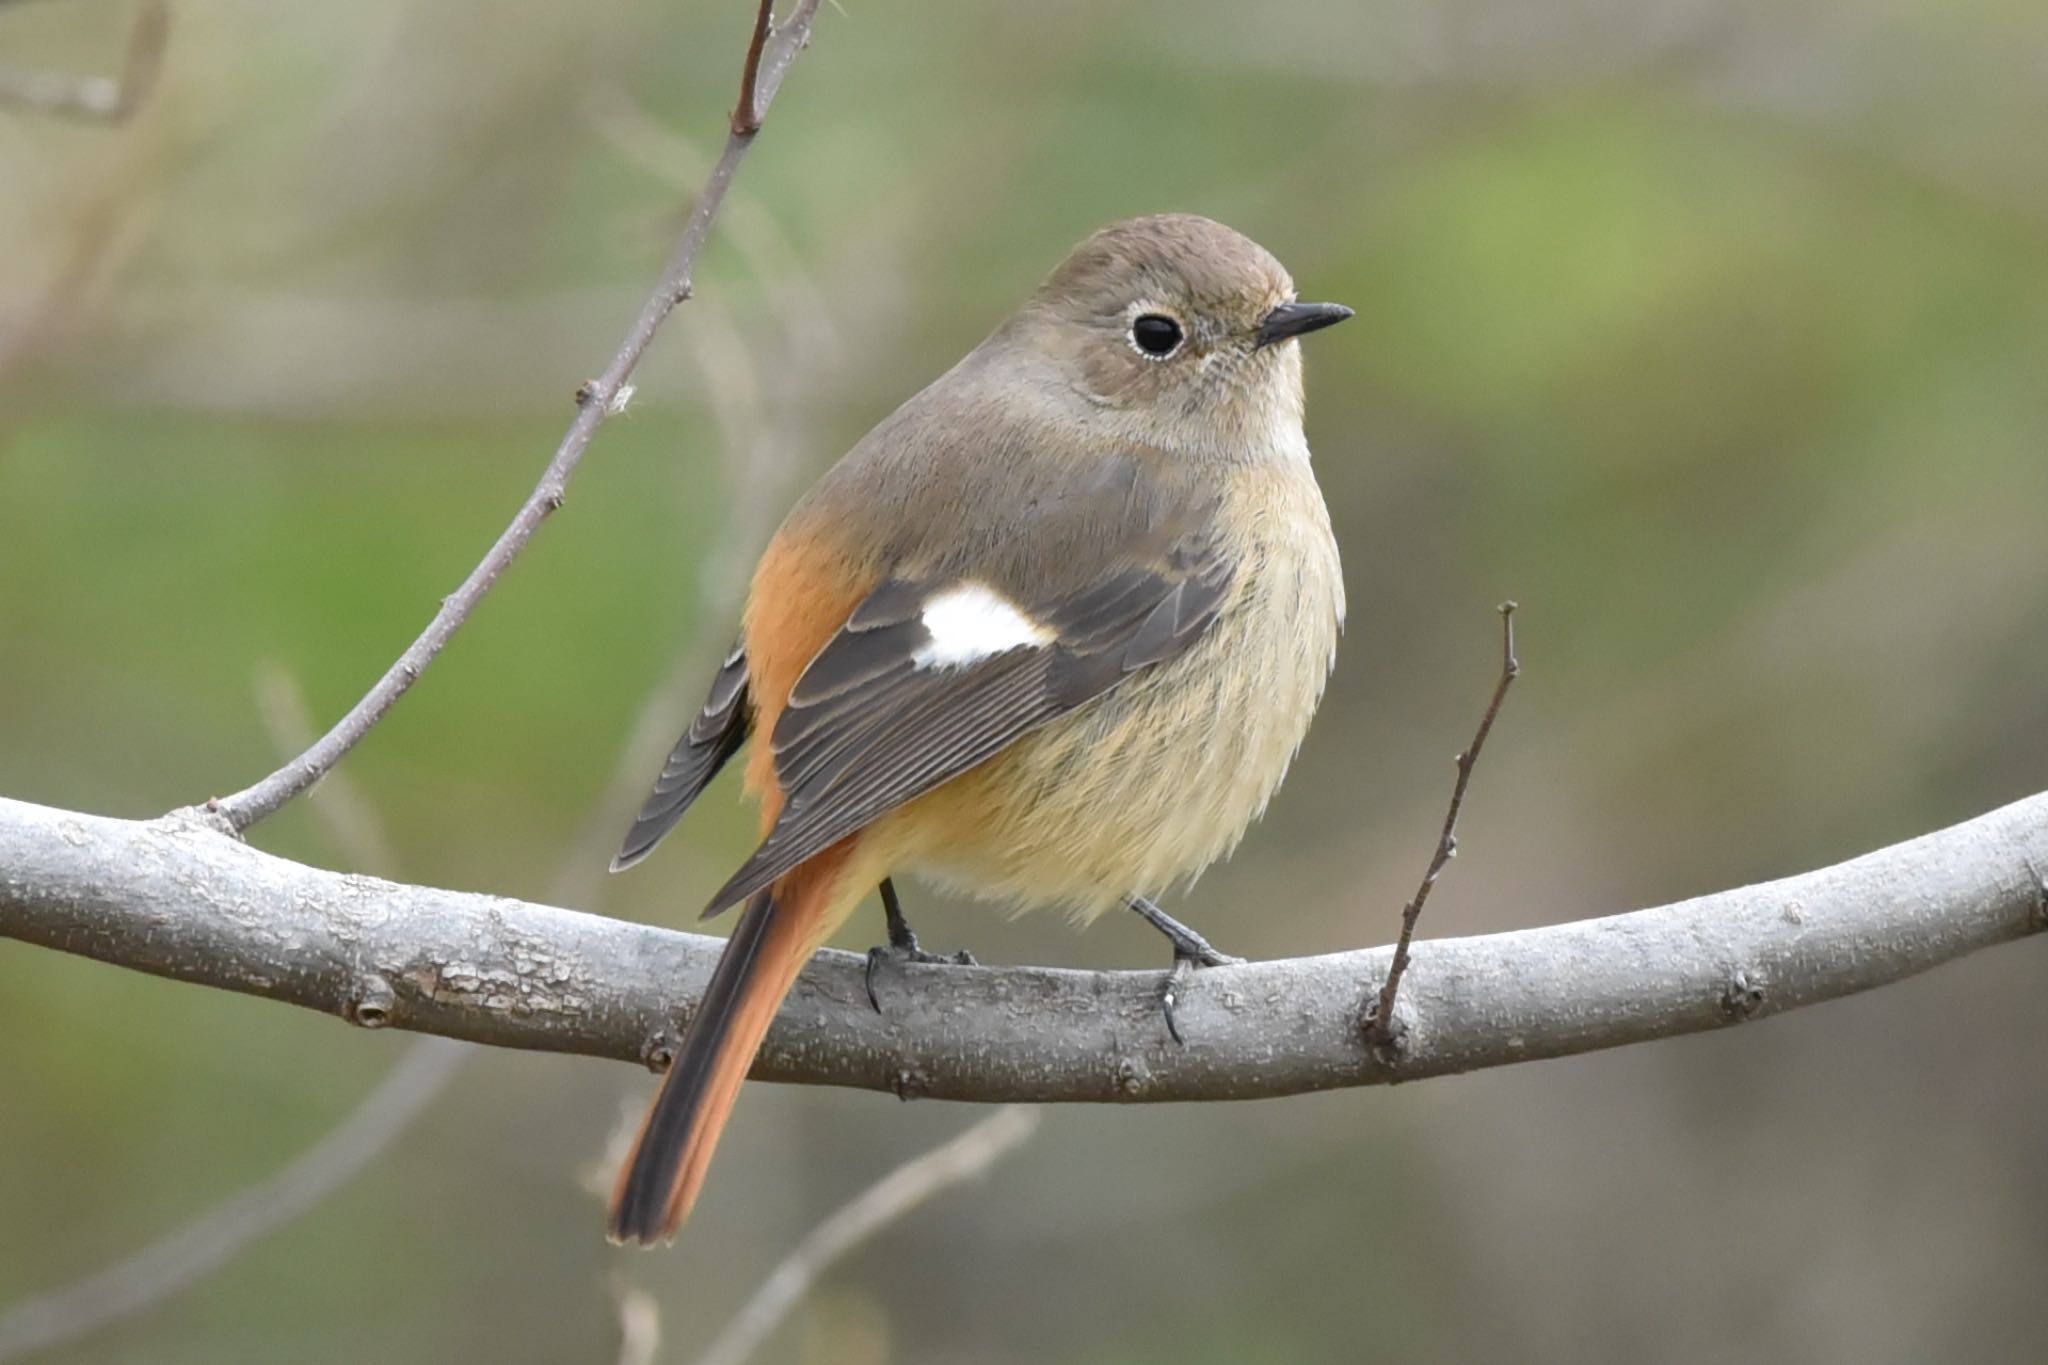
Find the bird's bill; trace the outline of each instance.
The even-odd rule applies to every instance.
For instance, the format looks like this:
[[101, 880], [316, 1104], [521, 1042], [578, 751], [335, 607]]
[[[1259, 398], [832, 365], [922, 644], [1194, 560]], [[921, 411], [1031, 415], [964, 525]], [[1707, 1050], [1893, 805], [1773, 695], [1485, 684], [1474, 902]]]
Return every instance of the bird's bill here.
[[1304, 335], [1336, 324], [1354, 316], [1354, 310], [1342, 304], [1289, 302], [1277, 306], [1264, 317], [1256, 333], [1256, 346], [1262, 348], [1280, 341]]

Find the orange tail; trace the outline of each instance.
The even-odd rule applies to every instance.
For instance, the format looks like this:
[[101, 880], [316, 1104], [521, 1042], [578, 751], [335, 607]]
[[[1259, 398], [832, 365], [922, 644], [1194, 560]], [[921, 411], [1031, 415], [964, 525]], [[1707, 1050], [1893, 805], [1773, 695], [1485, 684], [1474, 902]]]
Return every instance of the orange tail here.
[[826, 921], [832, 909], [840, 859], [825, 854], [748, 901], [614, 1189], [609, 1233], [613, 1241], [652, 1245], [673, 1237], [693, 1205], [741, 1084], [776, 1013], [804, 964], [836, 925]]

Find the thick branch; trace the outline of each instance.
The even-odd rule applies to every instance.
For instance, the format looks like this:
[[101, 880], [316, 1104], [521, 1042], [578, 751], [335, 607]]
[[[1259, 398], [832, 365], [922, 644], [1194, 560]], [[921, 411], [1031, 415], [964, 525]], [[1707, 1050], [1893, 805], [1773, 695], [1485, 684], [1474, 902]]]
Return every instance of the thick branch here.
[[[1697, 1032], [1885, 985], [1982, 948], [2048, 929], [2048, 793], [1822, 871], [1634, 913], [1476, 938], [1428, 940], [1417, 951], [1401, 998], [1402, 1046], [1390, 1062], [1376, 1058], [1364, 1039], [1364, 1009], [1387, 971], [1388, 949], [1206, 969], [1189, 980], [1178, 1007], [1185, 1047], [1165, 1035], [1156, 972], [905, 966], [877, 1015], [864, 994], [860, 956], [822, 953], [787, 1002], [754, 1070], [758, 1077], [978, 1101], [1135, 1101], [1249, 1098], [1426, 1077]], [[666, 1023], [703, 988], [721, 941], [498, 897], [416, 887], [314, 869], [250, 849], [195, 812], [135, 823], [0, 800], [0, 934], [147, 972], [268, 997], [353, 1019], [509, 1046], [641, 1060], [666, 1048]]]
[[443, 603], [423, 631], [347, 714], [306, 751], [252, 786], [210, 803], [239, 830], [246, 830], [313, 785], [373, 729], [440, 653], [549, 516], [563, 504], [566, 486], [603, 421], [623, 409], [632, 392], [628, 382], [657, 331], [675, 308], [691, 295], [696, 263], [739, 166], [760, 130], [761, 120], [794, 59], [806, 43], [820, 0], [798, 0], [780, 29], [770, 23], [771, 0], [760, 0], [758, 17], [745, 62], [741, 91], [749, 119], [735, 119], [723, 152], [698, 195], [662, 276], [604, 373], [577, 389], [578, 411], [533, 492], [476, 567]]

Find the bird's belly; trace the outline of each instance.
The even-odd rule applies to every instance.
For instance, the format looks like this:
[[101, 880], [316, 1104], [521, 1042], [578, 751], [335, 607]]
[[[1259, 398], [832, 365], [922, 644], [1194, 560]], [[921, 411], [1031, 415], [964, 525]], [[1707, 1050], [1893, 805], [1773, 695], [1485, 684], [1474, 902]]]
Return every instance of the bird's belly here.
[[1061, 903], [1084, 918], [1112, 907], [1128, 894], [1158, 894], [1229, 853], [1277, 788], [1307, 728], [1326, 681], [1342, 616], [1342, 589], [1334, 546], [1317, 496], [1307, 525], [1273, 544], [1252, 544], [1230, 601], [1213, 626], [1186, 655], [1136, 676], [1087, 706], [1016, 742], [996, 758], [898, 812], [899, 829], [917, 832], [903, 859], [910, 867], [970, 893], [1028, 904]]

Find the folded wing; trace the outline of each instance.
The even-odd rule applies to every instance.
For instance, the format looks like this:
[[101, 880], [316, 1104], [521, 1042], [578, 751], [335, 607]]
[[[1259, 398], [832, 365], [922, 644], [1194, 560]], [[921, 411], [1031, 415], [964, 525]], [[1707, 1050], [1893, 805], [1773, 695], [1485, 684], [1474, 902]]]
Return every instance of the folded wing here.
[[1041, 600], [958, 575], [891, 578], [862, 603], [801, 676], [770, 738], [777, 778], [786, 798], [777, 823], [750, 859], [712, 899], [707, 915], [738, 902], [877, 818], [982, 763], [1019, 738], [1112, 689], [1123, 679], [1176, 657], [1194, 643], [1217, 617], [1235, 568], [1214, 541], [1198, 530], [1142, 554], [1110, 555], [1097, 571]]
[[615, 872], [644, 859], [680, 819], [686, 810], [749, 736], [752, 720], [747, 655], [743, 642], [734, 647], [717, 674], [701, 711], [670, 753], [662, 771], [610, 867]]

